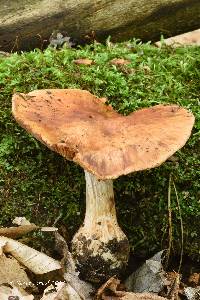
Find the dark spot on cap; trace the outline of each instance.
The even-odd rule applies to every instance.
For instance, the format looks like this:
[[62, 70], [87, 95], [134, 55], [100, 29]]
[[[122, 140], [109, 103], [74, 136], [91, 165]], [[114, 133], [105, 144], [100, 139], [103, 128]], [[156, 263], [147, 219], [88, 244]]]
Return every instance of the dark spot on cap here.
[[172, 107], [171, 110], [171, 112], [176, 112], [181, 108], [179, 107]]

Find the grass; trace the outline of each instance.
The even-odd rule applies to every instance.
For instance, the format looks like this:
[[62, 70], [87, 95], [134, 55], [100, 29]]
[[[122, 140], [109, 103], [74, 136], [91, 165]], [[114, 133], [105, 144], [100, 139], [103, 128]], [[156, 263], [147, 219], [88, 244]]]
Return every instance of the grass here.
[[[168, 222], [167, 199], [169, 176], [173, 176], [179, 198], [184, 230], [184, 253], [193, 256], [199, 257], [200, 215], [200, 161], [199, 157], [200, 113], [199, 93], [200, 89], [200, 47], [193, 47], [174, 49], [167, 47], [159, 49], [149, 44], [142, 44], [135, 40], [129, 42], [110, 45], [104, 45], [95, 43], [78, 49], [63, 48], [59, 50], [48, 48], [43, 52], [37, 49], [31, 52], [19, 54], [15, 53], [7, 58], [0, 58], [0, 211], [0, 225], [8, 225], [15, 216], [25, 216], [33, 222], [42, 225], [52, 225], [56, 218], [60, 216], [57, 226], [66, 226], [69, 240], [83, 220], [85, 191], [83, 171], [73, 163], [67, 161], [38, 142], [17, 125], [11, 114], [11, 97], [14, 92], [28, 92], [35, 89], [52, 88], [79, 88], [86, 89], [100, 97], [107, 97], [110, 104], [120, 113], [127, 114], [137, 109], [161, 103], [176, 103], [189, 109], [194, 113], [196, 120], [191, 138], [184, 148], [176, 153], [173, 160], [169, 160], [160, 167], [143, 172], [139, 172], [124, 176], [115, 181], [115, 186], [118, 218], [121, 226], [127, 234], [130, 241], [132, 250], [141, 255], [147, 255], [168, 246]], [[172, 247], [174, 251], [180, 252], [181, 237], [179, 216], [175, 193], [171, 193], [171, 206], [173, 218], [173, 242]], [[90, 58], [96, 62], [91, 67], [74, 65], [73, 60], [78, 58]], [[131, 64], [120, 68], [110, 64], [110, 60], [116, 58], [130, 59]]]

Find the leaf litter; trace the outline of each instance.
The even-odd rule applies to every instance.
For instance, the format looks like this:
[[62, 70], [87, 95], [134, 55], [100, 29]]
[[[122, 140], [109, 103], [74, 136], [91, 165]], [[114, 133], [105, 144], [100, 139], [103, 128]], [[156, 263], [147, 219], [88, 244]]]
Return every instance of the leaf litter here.
[[125, 285], [128, 291], [133, 291], [138, 293], [147, 292], [159, 293], [167, 283], [166, 274], [163, 269], [162, 262], [161, 263], [163, 252], [162, 250], [155, 255], [151, 258], [147, 260], [146, 261], [138, 270], [128, 277], [126, 281], [125, 280]]
[[[188, 279], [187, 285], [181, 282], [181, 274], [174, 272], [165, 272], [163, 268], [162, 261], [163, 251], [161, 251], [148, 260], [122, 283], [117, 277], [112, 277], [99, 288], [79, 278], [79, 274], [76, 270], [75, 263], [64, 238], [58, 232], [56, 227], [41, 227], [31, 224], [26, 218], [21, 217], [13, 219], [13, 224], [19, 225], [16, 227], [0, 228], [0, 300], [84, 300], [163, 300], [167, 299], [174, 300], [200, 300], [200, 273], [195, 273], [191, 274]], [[55, 250], [62, 259], [57, 260], [16, 240], [9, 237], [17, 238], [37, 229], [50, 232], [55, 236]], [[42, 282], [37, 281], [42, 278]]]

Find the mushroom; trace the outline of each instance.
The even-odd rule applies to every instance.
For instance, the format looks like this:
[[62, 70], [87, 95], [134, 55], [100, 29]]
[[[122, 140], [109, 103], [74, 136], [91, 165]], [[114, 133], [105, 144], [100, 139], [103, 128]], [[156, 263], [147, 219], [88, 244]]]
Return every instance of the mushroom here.
[[118, 113], [110, 106], [105, 104], [105, 99], [99, 99], [87, 91], [75, 89], [54, 89], [50, 90], [38, 90], [25, 94], [14, 94], [13, 99], [13, 115], [19, 124], [49, 148], [57, 152], [69, 160], [72, 160], [84, 168], [86, 183], [86, 212], [84, 222], [72, 240], [72, 252], [78, 269], [85, 279], [95, 282], [100, 282], [116, 274], [120, 274], [127, 264], [129, 255], [129, 248], [128, 239], [118, 225], [115, 208], [113, 188], [113, 179], [126, 174], [159, 166], [185, 144], [190, 135], [194, 122], [194, 116], [189, 111], [176, 105], [157, 105], [150, 108], [141, 109], [132, 113], [127, 116], [123, 116]]

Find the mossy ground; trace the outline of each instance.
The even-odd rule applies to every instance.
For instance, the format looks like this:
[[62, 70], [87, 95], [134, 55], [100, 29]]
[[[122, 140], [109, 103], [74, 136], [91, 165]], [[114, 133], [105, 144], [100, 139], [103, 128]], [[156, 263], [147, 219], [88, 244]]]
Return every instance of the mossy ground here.
[[[48, 48], [44, 52], [37, 50], [28, 53], [14, 54], [7, 58], [0, 58], [0, 212], [0, 225], [8, 225], [15, 216], [25, 216], [33, 222], [40, 225], [52, 225], [59, 216], [57, 226], [66, 225], [69, 238], [73, 235], [83, 220], [85, 191], [84, 176], [83, 171], [73, 163], [67, 161], [41, 144], [17, 125], [11, 114], [11, 98], [14, 91], [21, 92], [28, 92], [35, 89], [52, 88], [79, 88], [86, 89], [98, 96], [107, 97], [110, 104], [118, 111], [123, 114], [127, 114], [137, 109], [161, 103], [175, 103], [185, 107], [192, 111], [197, 119], [190, 140], [184, 148], [176, 153], [173, 160], [169, 160], [160, 167], [150, 170], [120, 177], [114, 184], [116, 195], [117, 211], [119, 223], [128, 236], [132, 249], [139, 254], [146, 255], [167, 247], [168, 243], [168, 213], [167, 204], [169, 179], [171, 175], [176, 187], [180, 203], [184, 229], [184, 253], [197, 257], [200, 253], [199, 241], [200, 231], [200, 163], [199, 153], [200, 105], [199, 101], [200, 91], [200, 47], [194, 47], [174, 49], [166, 47], [159, 49], [149, 44], [141, 44], [134, 40], [129, 42], [111, 45], [94, 44], [78, 49], [64, 49], [56, 50]], [[180, 228], [180, 219], [176, 196], [172, 187], [171, 199], [172, 203], [173, 245], [176, 252], [180, 250], [181, 233]], [[89, 67], [75, 65], [72, 60], [85, 57], [93, 59], [96, 63]], [[119, 68], [109, 63], [112, 58], [125, 58], [131, 61], [130, 65]]]

